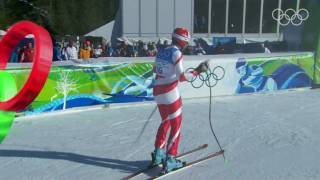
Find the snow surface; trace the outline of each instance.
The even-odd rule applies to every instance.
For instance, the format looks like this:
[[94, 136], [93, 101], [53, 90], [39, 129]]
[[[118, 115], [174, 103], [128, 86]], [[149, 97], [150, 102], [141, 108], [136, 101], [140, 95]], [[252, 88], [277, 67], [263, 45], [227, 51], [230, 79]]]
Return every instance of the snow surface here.
[[[152, 118], [140, 140], [136, 141], [138, 135], [155, 105], [151, 102], [143, 105], [118, 107], [91, 110], [73, 113], [39, 116], [35, 118], [18, 118], [6, 140], [0, 146], [0, 179], [26, 179], [47, 180], [52, 179], [81, 180], [120, 179], [148, 165], [154, 141], [156, 130], [160, 122], [158, 111]], [[247, 95], [214, 98], [213, 120], [214, 128], [222, 146], [226, 151], [226, 156], [229, 162], [225, 164], [222, 157], [215, 158], [170, 176], [165, 179], [194, 179], [241, 180], [312, 180], [320, 180], [320, 174], [320, 111], [320, 90], [304, 90], [302, 91], [282, 91], [269, 94]], [[209, 129], [208, 116], [208, 98], [200, 99], [184, 100], [182, 135], [179, 152], [183, 152], [204, 143], [209, 143], [209, 148], [185, 159], [189, 161], [219, 150]], [[146, 179], [149, 174], [145, 174], [136, 179]]]

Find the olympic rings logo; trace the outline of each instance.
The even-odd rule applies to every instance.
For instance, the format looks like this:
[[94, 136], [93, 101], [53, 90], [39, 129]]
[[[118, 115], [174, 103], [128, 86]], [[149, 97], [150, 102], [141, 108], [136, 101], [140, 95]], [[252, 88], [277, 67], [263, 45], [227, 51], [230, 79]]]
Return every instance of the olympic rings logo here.
[[294, 9], [290, 8], [285, 11], [279, 8], [272, 10], [272, 18], [277, 21], [280, 25], [285, 26], [289, 25], [290, 23], [294, 25], [294, 26], [298, 26], [302, 24], [303, 22], [309, 18], [309, 11], [306, 9], [302, 8], [296, 11]]
[[[225, 70], [224, 68], [220, 66], [217, 66], [212, 69], [209, 68], [207, 72], [199, 74], [191, 79], [189, 81], [194, 88], [201, 88], [205, 83], [207, 87], [211, 88], [216, 86], [218, 82], [219, 81], [223, 79], [225, 75]], [[194, 68], [189, 68], [185, 71], [190, 72], [194, 71]]]
[[[11, 127], [15, 112], [23, 110], [30, 105], [33, 101], [38, 95], [42, 89], [46, 81], [51, 68], [53, 51], [52, 52], [53, 47], [51, 38], [49, 34], [45, 29], [40, 26], [29, 21], [22, 21], [17, 23], [10, 27], [5, 35], [0, 42], [0, 71], [5, 69], [7, 65], [9, 59], [12, 53], [20, 41], [24, 39], [27, 35], [34, 34], [34, 39], [35, 45], [34, 50], [33, 65], [29, 76], [26, 82], [18, 93], [15, 96], [15, 92], [10, 92], [17, 87], [13, 78], [8, 71], [1, 74], [0, 81], [1, 84], [0, 89], [0, 95], [11, 99], [7, 100], [6, 98], [4, 103], [0, 101], [0, 118], [0, 128], [0, 143], [5, 137]], [[14, 97], [8, 96], [8, 93], [14, 95]]]

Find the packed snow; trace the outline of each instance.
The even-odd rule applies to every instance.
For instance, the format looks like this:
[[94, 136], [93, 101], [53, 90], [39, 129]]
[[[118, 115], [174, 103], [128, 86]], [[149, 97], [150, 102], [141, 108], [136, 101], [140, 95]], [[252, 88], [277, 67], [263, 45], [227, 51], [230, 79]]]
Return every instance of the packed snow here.
[[[137, 139], [155, 105], [153, 102], [135, 104], [117, 105], [106, 108], [93, 108], [65, 113], [57, 113], [38, 116], [17, 118], [9, 135], [0, 146], [0, 179], [43, 180], [55, 179], [64, 180], [85, 180], [92, 179], [97, 180], [120, 179], [133, 173], [147, 166], [150, 159], [150, 153], [153, 149], [155, 134], [161, 119], [157, 111], [152, 117], [140, 139]], [[185, 179], [254, 180], [320, 180], [320, 90], [303, 90], [299, 91], [281, 91], [263, 94], [217, 97], [213, 97], [213, 127], [225, 152], [227, 163], [220, 156], [171, 175], [164, 179]], [[196, 153], [186, 158], [188, 162], [204, 156], [219, 149], [210, 131], [208, 118], [209, 98], [200, 99], [184, 99], [182, 132], [179, 151], [181, 153], [205, 143], [210, 144], [207, 149]], [[134, 179], [147, 179], [151, 173], [146, 173]]]

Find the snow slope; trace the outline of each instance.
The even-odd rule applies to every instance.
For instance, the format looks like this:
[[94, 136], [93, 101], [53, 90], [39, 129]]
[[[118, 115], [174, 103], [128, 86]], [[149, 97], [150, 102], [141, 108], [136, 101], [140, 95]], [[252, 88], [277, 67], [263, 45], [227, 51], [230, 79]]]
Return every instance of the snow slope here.
[[[140, 140], [135, 141], [154, 106], [153, 102], [143, 105], [118, 107], [103, 109], [97, 109], [74, 113], [40, 116], [34, 118], [30, 117], [18, 118], [6, 140], [0, 146], [0, 179], [28, 179], [45, 180], [50, 179], [69, 180], [73, 179], [82, 180], [119, 179], [128, 175], [147, 165], [153, 146], [155, 133], [160, 119], [157, 111], [152, 118]], [[246, 95], [214, 98], [213, 122], [216, 133], [223, 147], [226, 151], [226, 156], [229, 162], [225, 164], [221, 156], [168, 177], [167, 179], [203, 179], [236, 180], [295, 180], [320, 179], [320, 119], [320, 90], [304, 90], [302, 91], [282, 91], [270, 94]], [[209, 147], [205, 150], [187, 158], [187, 161], [219, 150], [209, 129], [208, 116], [208, 99], [193, 99], [184, 101], [184, 109], [182, 131], [182, 138], [179, 151], [183, 152], [204, 143], [209, 143]], [[137, 179], [144, 179], [149, 176], [145, 175]]]

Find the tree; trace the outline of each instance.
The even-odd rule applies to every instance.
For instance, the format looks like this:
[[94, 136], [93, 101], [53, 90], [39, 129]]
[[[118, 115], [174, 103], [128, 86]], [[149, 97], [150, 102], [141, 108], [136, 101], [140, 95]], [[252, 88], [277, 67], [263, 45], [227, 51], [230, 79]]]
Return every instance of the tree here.
[[48, 18], [48, 11], [36, 5], [36, 0], [9, 0], [11, 1], [4, 2], [4, 7], [6, 15], [7, 20], [8, 19], [7, 23], [10, 23], [6, 25], [9, 26], [14, 23], [23, 20], [29, 20], [34, 22], [42, 26], [48, 30], [51, 34], [55, 34], [55, 32], [52, 27]]
[[69, 93], [73, 91], [76, 92], [77, 92], [77, 80], [71, 78], [70, 75], [70, 71], [60, 71], [59, 76], [60, 76], [60, 80], [57, 83], [56, 89], [58, 93], [63, 95], [63, 102], [64, 102], [63, 106], [63, 110], [67, 109], [66, 108], [67, 102], [67, 97]]
[[72, 0], [67, 1], [65, 0], [0, 0], [0, 29], [6, 29], [14, 23], [23, 20], [30, 20], [45, 27], [52, 35], [83, 35], [113, 20], [117, 12], [120, 3], [119, 0], [80, 0], [82, 1]]

